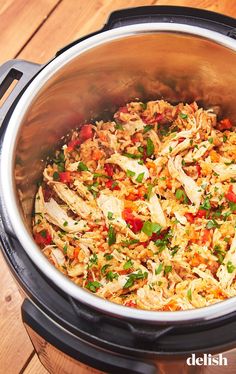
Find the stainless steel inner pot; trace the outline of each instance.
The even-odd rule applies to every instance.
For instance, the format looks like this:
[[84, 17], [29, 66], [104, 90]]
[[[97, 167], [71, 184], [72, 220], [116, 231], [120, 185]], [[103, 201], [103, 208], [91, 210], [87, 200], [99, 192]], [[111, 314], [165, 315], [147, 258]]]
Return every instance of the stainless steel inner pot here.
[[86, 120], [109, 118], [116, 108], [128, 101], [137, 98], [141, 100], [162, 98], [174, 102], [196, 100], [205, 106], [220, 106], [224, 115], [236, 120], [236, 108], [234, 100], [236, 92], [236, 41], [219, 33], [193, 26], [165, 23], [146, 23], [122, 27], [93, 36], [72, 47], [50, 62], [29, 85], [17, 105], [11, 117], [3, 142], [1, 164], [1, 186], [4, 204], [10, 220], [10, 230], [15, 233], [25, 250], [41, 271], [66, 293], [92, 307], [111, 315], [150, 322], [167, 324], [192, 322], [198, 320], [212, 319], [236, 310], [236, 299], [232, 298], [211, 306], [194, 310], [173, 312], [153, 312], [124, 307], [102, 299], [75, 285], [51, 265], [34, 242], [31, 232], [31, 217], [36, 186], [45, 164], [46, 157], [56, 149], [62, 136]]

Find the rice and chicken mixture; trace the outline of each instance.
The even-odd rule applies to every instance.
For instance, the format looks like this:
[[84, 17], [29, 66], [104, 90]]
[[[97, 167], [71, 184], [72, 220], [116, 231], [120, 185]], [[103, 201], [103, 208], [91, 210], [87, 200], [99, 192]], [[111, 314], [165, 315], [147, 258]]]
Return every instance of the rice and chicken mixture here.
[[130, 102], [115, 113], [113, 120], [106, 122], [87, 123], [75, 131], [44, 169], [42, 182], [36, 194], [33, 232], [35, 240], [45, 255], [56, 268], [78, 285], [103, 298], [125, 306], [147, 310], [174, 311], [203, 307], [236, 295], [236, 236], [235, 232], [236, 206], [236, 136], [233, 123], [228, 118], [218, 119], [213, 109], [198, 108], [197, 103], [172, 105], [162, 100], [146, 102]]

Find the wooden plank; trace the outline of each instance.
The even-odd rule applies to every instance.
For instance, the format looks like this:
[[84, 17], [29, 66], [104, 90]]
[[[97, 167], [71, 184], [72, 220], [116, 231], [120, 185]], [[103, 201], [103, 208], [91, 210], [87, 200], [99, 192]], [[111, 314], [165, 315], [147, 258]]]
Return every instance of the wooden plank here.
[[232, 17], [236, 17], [236, 1], [234, 0], [224, 0], [226, 1], [220, 0], [156, 0], [155, 3], [157, 5], [171, 5], [182, 6], [200, 8], [209, 10], [225, 14]]
[[32, 345], [22, 323], [20, 313], [20, 307], [22, 300], [15, 282], [14, 281], [0, 251], [0, 287], [1, 291], [0, 296], [0, 329], [1, 333], [0, 356], [0, 374], [10, 373], [15, 374], [19, 373], [19, 368], [21, 368], [33, 350]]
[[45, 20], [49, 14], [60, 1], [61, 0], [0, 0], [0, 64], [11, 58], [15, 57], [37, 29]]
[[24, 59], [40, 63], [45, 62], [49, 59], [61, 48], [72, 41], [77, 39], [84, 35], [97, 30], [101, 28], [112, 11], [123, 8], [153, 4], [155, 0], [112, 0], [100, 0], [96, 1], [92, 0], [84, 0], [79, 2], [76, 0], [69, 0], [61, 2], [55, 11], [48, 20], [41, 28], [19, 55], [18, 57]]
[[41, 363], [39, 360], [38, 356], [35, 353], [32, 359], [31, 359], [29, 363], [25, 369], [22, 374], [47, 374], [48, 372], [45, 368]]

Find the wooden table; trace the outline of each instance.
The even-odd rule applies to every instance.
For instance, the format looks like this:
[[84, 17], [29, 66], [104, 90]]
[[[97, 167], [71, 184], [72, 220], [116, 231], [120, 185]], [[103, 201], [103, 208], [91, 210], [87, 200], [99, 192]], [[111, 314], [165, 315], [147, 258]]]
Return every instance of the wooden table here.
[[[101, 27], [112, 10], [128, 7], [147, 5], [181, 5], [208, 9], [236, 17], [236, 0], [178, 0], [174, 1], [168, 0], [53, 0], [0, 0], [0, 64], [9, 59], [15, 58], [24, 59], [40, 63], [44, 62], [54, 55], [56, 51], [66, 44]], [[47, 373], [34, 353], [32, 345], [21, 322], [20, 313], [21, 297], [0, 252], [0, 294], [1, 298], [0, 307], [0, 374], [13, 374], [17, 373], [32, 374], [40, 374]]]

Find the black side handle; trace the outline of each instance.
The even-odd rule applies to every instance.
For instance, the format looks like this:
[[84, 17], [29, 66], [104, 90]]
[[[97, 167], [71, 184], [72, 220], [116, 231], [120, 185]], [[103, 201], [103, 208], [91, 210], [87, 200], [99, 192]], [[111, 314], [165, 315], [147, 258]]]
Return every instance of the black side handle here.
[[114, 327], [119, 327], [124, 329], [130, 332], [134, 338], [136, 346], [141, 345], [147, 343], [151, 344], [158, 341], [158, 339], [174, 330], [174, 326], [155, 326], [153, 325], [149, 326], [146, 324], [132, 322], [99, 313], [91, 309], [80, 303], [78, 304], [73, 298], [69, 296], [68, 298], [71, 304], [74, 311], [78, 317], [83, 319], [97, 326], [102, 330], [105, 325], [109, 325], [111, 329]]
[[88, 38], [105, 31], [124, 26], [143, 23], [165, 22], [170, 23], [179, 23], [202, 27], [214, 31], [216, 31], [236, 39], [236, 21], [234, 18], [210, 11], [188, 7], [176, 6], [161, 6], [158, 5], [154, 6], [145, 6], [123, 9], [112, 12], [103, 28], [97, 31], [87, 35], [67, 45], [58, 51], [56, 55], [57, 56], [64, 52], [68, 49]]
[[157, 374], [158, 372], [156, 367], [152, 363], [134, 359], [123, 355], [118, 355], [98, 348], [100, 347], [93, 346], [69, 333], [65, 330], [61, 328], [37, 308], [27, 299], [24, 299], [21, 310], [23, 322], [30, 327], [39, 335], [56, 348], [84, 364], [102, 371], [113, 374]]
[[156, 22], [175, 23], [179, 23], [201, 27], [222, 33], [222, 34], [236, 38], [234, 28], [236, 28], [236, 19], [214, 12], [206, 10], [179, 6], [146, 6], [124, 9], [112, 12], [104, 28], [107, 29], [113, 29], [118, 27], [141, 23]]
[[21, 95], [28, 84], [32, 79], [39, 71], [43, 67], [40, 65], [22, 60], [10, 60], [1, 66], [0, 67], [0, 99], [1, 99], [14, 81], [17, 81], [12, 90], [4, 101], [0, 107], [0, 136], [4, 130], [2, 125], [5, 119], [7, 114], [12, 107], [19, 95]]

